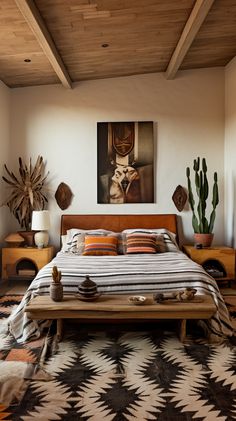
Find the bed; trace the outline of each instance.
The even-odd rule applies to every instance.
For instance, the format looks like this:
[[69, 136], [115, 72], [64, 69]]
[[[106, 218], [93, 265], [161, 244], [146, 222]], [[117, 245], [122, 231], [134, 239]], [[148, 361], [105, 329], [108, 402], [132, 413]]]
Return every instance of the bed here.
[[[210, 295], [214, 300], [217, 310], [214, 316], [209, 320], [201, 322], [211, 341], [221, 341], [233, 333], [227, 310], [215, 280], [208, 275], [202, 267], [189, 259], [178, 247], [177, 243], [178, 235], [176, 214], [151, 215], [62, 215], [61, 222], [61, 234], [64, 239], [65, 243], [52, 261], [39, 271], [36, 277], [29, 287], [20, 304], [14, 311], [9, 320], [10, 330], [19, 343], [39, 337], [47, 321], [43, 320], [39, 321], [28, 319], [24, 309], [27, 303], [35, 296], [48, 294], [51, 281], [51, 274], [53, 266], [57, 266], [61, 270], [64, 293], [69, 295], [77, 293], [79, 284], [89, 275], [93, 281], [97, 282], [98, 291], [103, 294], [115, 294], [152, 293], [157, 292], [168, 293], [188, 287], [197, 288], [197, 293]], [[126, 251], [122, 250], [118, 255], [82, 255], [78, 245], [80, 236], [91, 241], [91, 236], [102, 236], [101, 238], [117, 236], [117, 241], [123, 245], [126, 240]], [[135, 252], [127, 253], [129, 240], [134, 240], [135, 235], [142, 236], [146, 239], [155, 236], [155, 240], [164, 240], [165, 250], [160, 249], [157, 253]]]

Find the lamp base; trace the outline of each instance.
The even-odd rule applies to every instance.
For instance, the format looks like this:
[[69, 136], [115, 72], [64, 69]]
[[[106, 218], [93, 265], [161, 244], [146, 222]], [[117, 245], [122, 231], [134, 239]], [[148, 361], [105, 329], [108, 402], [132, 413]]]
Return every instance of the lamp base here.
[[43, 248], [48, 246], [49, 240], [49, 235], [47, 231], [40, 231], [36, 233], [35, 234], [34, 239], [35, 245], [39, 248]]

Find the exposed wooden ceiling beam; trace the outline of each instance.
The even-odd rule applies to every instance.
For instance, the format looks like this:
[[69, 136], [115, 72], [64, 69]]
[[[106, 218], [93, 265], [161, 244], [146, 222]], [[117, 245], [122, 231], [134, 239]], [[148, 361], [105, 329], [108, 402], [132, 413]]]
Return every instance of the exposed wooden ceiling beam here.
[[195, 4], [183, 30], [177, 45], [168, 65], [165, 75], [167, 79], [173, 79], [182, 63], [183, 60], [195, 37], [207, 15], [214, 1], [215, 0], [196, 0]]
[[35, 35], [45, 54], [52, 66], [59, 79], [60, 79], [64, 87], [68, 88], [72, 88], [72, 82], [63, 62], [57, 50], [53, 40], [33, 0], [15, 0], [15, 2], [28, 24]]

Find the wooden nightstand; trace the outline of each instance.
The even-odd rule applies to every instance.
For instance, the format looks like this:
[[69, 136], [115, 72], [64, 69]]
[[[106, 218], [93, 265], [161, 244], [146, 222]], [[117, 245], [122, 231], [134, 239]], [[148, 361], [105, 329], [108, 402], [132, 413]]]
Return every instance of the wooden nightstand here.
[[219, 286], [227, 280], [230, 285], [230, 281], [235, 279], [235, 251], [233, 248], [220, 246], [216, 247], [197, 249], [194, 246], [184, 245], [183, 250], [191, 259], [197, 263], [201, 264], [208, 273], [218, 282]]
[[37, 248], [19, 247], [18, 248], [12, 247], [7, 247], [2, 249], [2, 279], [6, 280], [14, 278], [31, 279], [37, 274], [38, 270], [50, 262], [53, 257], [54, 253], [54, 248], [50, 246], [42, 249]]

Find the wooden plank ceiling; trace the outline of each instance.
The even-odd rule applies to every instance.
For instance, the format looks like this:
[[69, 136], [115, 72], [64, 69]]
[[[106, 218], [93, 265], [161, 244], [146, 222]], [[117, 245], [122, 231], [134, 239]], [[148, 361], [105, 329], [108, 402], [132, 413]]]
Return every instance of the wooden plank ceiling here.
[[178, 69], [188, 69], [219, 66], [225, 66], [236, 54], [236, 0], [33, 0], [0, 0], [0, 80], [10, 87], [41, 85], [61, 82], [65, 87], [71, 87], [72, 83], [84, 80], [115, 77], [155, 72], [166, 72], [166, 78], [174, 78]]

